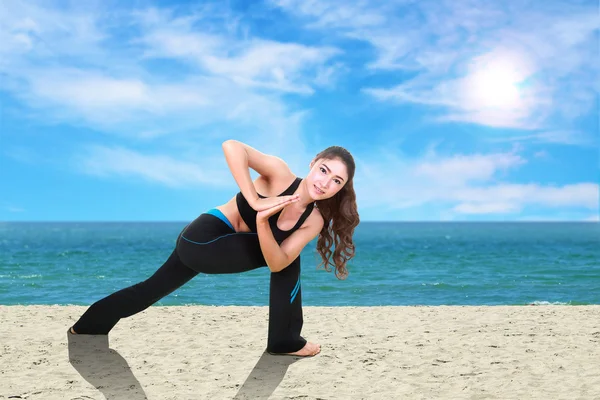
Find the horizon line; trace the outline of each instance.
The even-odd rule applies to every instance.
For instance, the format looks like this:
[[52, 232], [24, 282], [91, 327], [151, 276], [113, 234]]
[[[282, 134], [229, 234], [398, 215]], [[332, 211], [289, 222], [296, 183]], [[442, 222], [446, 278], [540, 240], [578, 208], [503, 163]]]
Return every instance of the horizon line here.
[[[358, 224], [365, 223], [596, 223], [600, 222], [599, 220], [555, 220], [533, 219], [531, 220], [370, 220], [362, 221]], [[7, 221], [0, 221], [0, 225], [2, 223], [189, 223], [189, 220], [110, 220], [9, 220]]]

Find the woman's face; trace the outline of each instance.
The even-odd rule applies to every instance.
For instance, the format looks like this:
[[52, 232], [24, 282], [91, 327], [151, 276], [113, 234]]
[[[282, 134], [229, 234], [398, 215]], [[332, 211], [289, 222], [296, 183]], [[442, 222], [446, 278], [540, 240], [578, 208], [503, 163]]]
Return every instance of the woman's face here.
[[342, 189], [348, 180], [347, 169], [344, 163], [338, 159], [329, 160], [321, 159], [319, 160], [313, 160], [310, 165], [311, 169], [307, 181], [309, 193], [314, 200], [323, 200], [332, 197]]

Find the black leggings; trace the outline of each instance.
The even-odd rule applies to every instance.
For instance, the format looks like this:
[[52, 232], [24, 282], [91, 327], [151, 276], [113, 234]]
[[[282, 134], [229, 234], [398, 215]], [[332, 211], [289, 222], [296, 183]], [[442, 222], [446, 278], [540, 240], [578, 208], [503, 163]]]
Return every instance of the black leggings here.
[[[201, 272], [210, 274], [243, 272], [267, 266], [259, 246], [257, 233], [236, 233], [223, 215], [214, 212], [202, 214], [179, 234], [176, 248], [164, 264], [149, 278], [141, 282], [118, 291], [92, 304], [75, 324], [73, 328], [78, 334], [108, 334], [121, 318], [129, 317], [146, 309], [159, 300], [176, 290]], [[300, 256], [287, 267], [278, 273], [271, 273], [268, 340], [267, 351], [275, 353], [295, 352], [304, 347], [306, 341], [300, 334], [303, 324], [300, 275]]]
[[173, 251], [167, 261], [149, 278], [141, 282], [118, 291], [96, 302], [90, 306], [73, 327], [76, 333], [85, 334], [108, 334], [121, 318], [129, 317], [146, 309], [156, 302], [174, 291], [196, 276], [198, 272], [186, 267], [181, 261], [176, 251]]

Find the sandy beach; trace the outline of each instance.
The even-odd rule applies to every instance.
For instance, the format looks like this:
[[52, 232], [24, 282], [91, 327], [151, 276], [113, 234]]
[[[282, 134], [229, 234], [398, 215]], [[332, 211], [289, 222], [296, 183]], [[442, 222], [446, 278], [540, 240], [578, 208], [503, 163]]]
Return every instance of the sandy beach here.
[[79, 306], [0, 306], [1, 332], [1, 354], [0, 399], [157, 399], [453, 399], [600, 399], [600, 306], [540, 306], [335, 307], [304, 307], [303, 337], [322, 345], [322, 353], [312, 358], [272, 356], [265, 352], [268, 311], [267, 307], [219, 307], [199, 306], [153, 307], [133, 317], [121, 320], [108, 336], [67, 335], [66, 330], [87, 308]]

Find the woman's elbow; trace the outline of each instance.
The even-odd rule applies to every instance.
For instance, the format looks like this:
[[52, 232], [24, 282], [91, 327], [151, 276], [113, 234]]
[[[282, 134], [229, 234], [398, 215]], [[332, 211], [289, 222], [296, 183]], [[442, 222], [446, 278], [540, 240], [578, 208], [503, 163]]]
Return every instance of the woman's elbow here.
[[280, 272], [287, 267], [287, 264], [275, 264], [271, 265], [268, 265], [269, 268], [272, 273], [276, 273]]
[[283, 268], [281, 268], [277, 266], [272, 266], [268, 265], [268, 269], [269, 268], [271, 273], [276, 273], [280, 272]]

